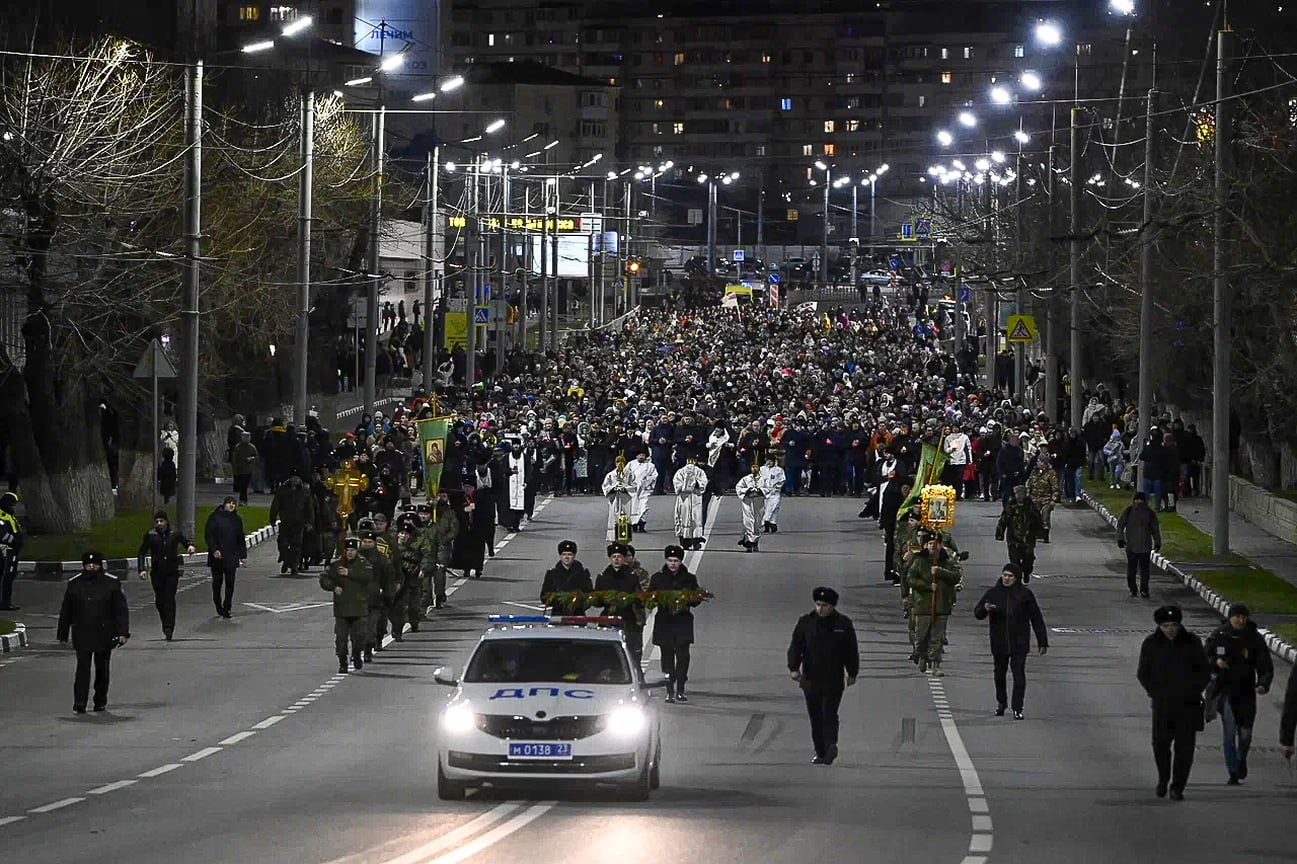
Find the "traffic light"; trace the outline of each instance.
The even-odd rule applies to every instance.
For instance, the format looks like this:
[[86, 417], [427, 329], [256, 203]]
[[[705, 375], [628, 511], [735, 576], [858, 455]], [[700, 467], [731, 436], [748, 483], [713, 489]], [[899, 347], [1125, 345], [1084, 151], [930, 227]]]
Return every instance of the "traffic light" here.
[[628, 275], [634, 276], [639, 274], [641, 266], [639, 259], [633, 257], [628, 259], [626, 267], [626, 271]]

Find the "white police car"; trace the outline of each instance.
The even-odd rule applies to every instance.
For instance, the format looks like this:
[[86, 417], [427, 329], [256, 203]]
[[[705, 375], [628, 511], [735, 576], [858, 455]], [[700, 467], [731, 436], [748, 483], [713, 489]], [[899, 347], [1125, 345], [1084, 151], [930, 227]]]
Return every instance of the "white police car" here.
[[441, 799], [461, 799], [469, 786], [560, 785], [613, 785], [635, 800], [643, 800], [658, 786], [661, 756], [660, 726], [655, 703], [648, 691], [668, 683], [663, 675], [638, 675], [620, 629], [609, 625], [617, 619], [585, 617], [491, 616], [492, 628], [483, 635], [462, 672], [444, 666], [434, 671], [436, 682], [456, 688], [438, 719], [438, 794]]

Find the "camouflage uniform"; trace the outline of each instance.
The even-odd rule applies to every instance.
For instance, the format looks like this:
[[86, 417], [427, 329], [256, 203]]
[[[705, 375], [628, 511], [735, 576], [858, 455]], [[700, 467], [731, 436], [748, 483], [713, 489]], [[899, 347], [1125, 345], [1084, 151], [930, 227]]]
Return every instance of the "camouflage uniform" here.
[[381, 650], [381, 641], [386, 629], [385, 600], [394, 594], [399, 581], [397, 572], [392, 563], [391, 549], [380, 534], [374, 541], [374, 546], [366, 548], [366, 541], [362, 541], [360, 555], [372, 566], [373, 576], [368, 585], [367, 602], [367, 618], [366, 629], [368, 638], [365, 649], [365, 660], [371, 660], [375, 649]]
[[905, 581], [909, 584], [912, 594], [911, 618], [916, 621], [914, 649], [911, 659], [918, 663], [922, 672], [930, 665], [935, 674], [939, 676], [948, 619], [956, 601], [956, 595], [962, 586], [962, 569], [954, 553], [944, 549], [935, 565], [928, 549], [924, 549], [913, 556]]
[[408, 621], [412, 630], [417, 632], [419, 623], [424, 618], [423, 613], [427, 604], [424, 586], [424, 576], [421, 571], [429, 550], [429, 541], [421, 529], [417, 528], [409, 534], [406, 543], [401, 543], [398, 536], [397, 555], [403, 583], [402, 591], [396, 599], [392, 613], [394, 632], [399, 632]]
[[1041, 531], [1041, 518], [1034, 503], [1030, 498], [1021, 501], [1015, 496], [1009, 500], [998, 520], [996, 531], [996, 539], [1006, 541], [1009, 561], [1022, 568], [1022, 580], [1025, 584], [1030, 578], [1034, 564], [1034, 547], [1038, 536]]
[[[451, 562], [456, 538], [459, 530], [458, 518], [448, 505], [442, 507], [437, 520], [422, 528], [422, 535], [428, 543], [422, 563], [422, 600], [432, 599], [438, 607], [444, 605], [446, 598], [446, 568]], [[421, 616], [427, 603], [419, 605], [418, 614]], [[416, 619], [411, 617], [412, 630]]]
[[1026, 483], [1029, 496], [1036, 505], [1039, 512], [1041, 525], [1041, 542], [1049, 543], [1052, 510], [1060, 496], [1060, 487], [1057, 473], [1049, 464], [1047, 460], [1042, 459], [1036, 466]]

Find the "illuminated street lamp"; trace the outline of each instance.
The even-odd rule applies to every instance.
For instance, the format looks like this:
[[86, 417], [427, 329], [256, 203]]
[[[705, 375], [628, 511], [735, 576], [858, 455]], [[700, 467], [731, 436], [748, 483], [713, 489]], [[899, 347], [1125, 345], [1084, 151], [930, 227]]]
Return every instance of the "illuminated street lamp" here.
[[1008, 104], [1012, 99], [1012, 94], [1010, 90], [1003, 86], [995, 86], [990, 91], [990, 96], [993, 102], [1000, 104]]
[[959, 123], [964, 126], [970, 128], [974, 127], [977, 123], [977, 119], [975, 115], [968, 111], [963, 111], [959, 113], [958, 118]]
[[1035, 38], [1043, 45], [1052, 47], [1061, 43], [1062, 39], [1062, 30], [1056, 23], [1049, 21], [1040, 21], [1035, 28]]
[[938, 141], [941, 146], [946, 147], [951, 146], [954, 139], [952, 134], [948, 131], [943, 129], [938, 131], [936, 135]]

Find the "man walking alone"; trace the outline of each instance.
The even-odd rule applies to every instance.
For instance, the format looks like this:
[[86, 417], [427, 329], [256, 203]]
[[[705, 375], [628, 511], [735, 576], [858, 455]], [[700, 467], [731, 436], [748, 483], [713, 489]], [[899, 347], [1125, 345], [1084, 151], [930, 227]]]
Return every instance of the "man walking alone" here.
[[57, 624], [57, 640], [66, 645], [70, 634], [77, 658], [74, 686], [74, 713], [85, 713], [90, 687], [90, 666], [94, 664], [94, 698], [93, 707], [96, 712], [105, 710], [110, 680], [110, 664], [111, 650], [129, 641], [129, 613], [125, 595], [118, 579], [103, 571], [103, 556], [95, 551], [83, 554], [83, 570], [68, 581]]
[[1048, 634], [1034, 593], [1021, 583], [1021, 570], [1011, 561], [1003, 566], [1001, 580], [987, 591], [974, 609], [974, 617], [978, 620], [989, 619], [990, 646], [994, 662], [994, 679], [997, 702], [996, 716], [1004, 716], [1008, 703], [1006, 671], [1011, 668], [1013, 676], [1012, 709], [1015, 720], [1022, 720], [1026, 687], [1025, 662], [1030, 649], [1031, 634], [1034, 629], [1039, 652], [1043, 656], [1048, 650]]
[[835, 610], [840, 597], [833, 588], [819, 587], [813, 590], [814, 610], [800, 617], [792, 635], [787, 658], [791, 678], [800, 684], [806, 702], [815, 754], [811, 763], [830, 765], [838, 756], [839, 707], [845, 688], [856, 683], [859, 670], [859, 654], [856, 634], [851, 619]]
[[1138, 492], [1133, 495], [1132, 504], [1127, 506], [1119, 516], [1116, 527], [1118, 548], [1125, 548], [1127, 560], [1127, 579], [1130, 596], [1135, 597], [1137, 592], [1136, 579], [1137, 569], [1139, 577], [1138, 593], [1143, 598], [1149, 598], [1149, 585], [1151, 552], [1160, 550], [1162, 542], [1157, 515], [1148, 505], [1145, 493]]

